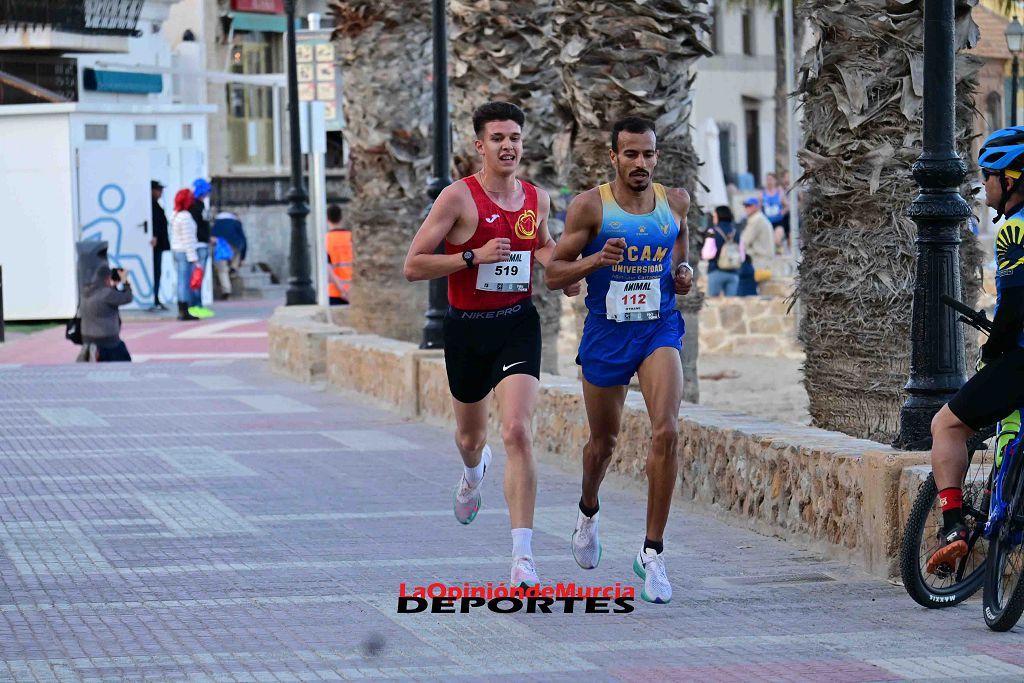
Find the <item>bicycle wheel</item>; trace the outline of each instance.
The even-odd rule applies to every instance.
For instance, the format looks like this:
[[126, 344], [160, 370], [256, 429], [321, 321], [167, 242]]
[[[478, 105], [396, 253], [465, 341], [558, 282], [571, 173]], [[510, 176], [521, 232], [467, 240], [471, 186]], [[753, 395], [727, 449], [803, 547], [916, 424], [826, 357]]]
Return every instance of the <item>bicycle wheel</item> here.
[[1017, 623], [1024, 611], [1024, 541], [1024, 518], [1021, 514], [1021, 508], [1024, 501], [1024, 483], [1021, 479], [1021, 457], [1015, 457], [1007, 481], [1013, 492], [1010, 498], [1009, 513], [989, 542], [987, 564], [983, 591], [984, 617], [989, 628], [996, 631], [1007, 631]]
[[907, 521], [900, 551], [900, 567], [903, 584], [908, 593], [918, 604], [930, 608], [943, 608], [958, 604], [977, 592], [984, 582], [988, 543], [982, 534], [987, 520], [990, 479], [994, 454], [995, 442], [994, 438], [987, 449], [976, 451], [972, 456], [963, 488], [964, 519], [969, 531], [968, 542], [969, 553], [959, 561], [955, 567], [942, 567], [934, 574], [927, 573], [925, 568], [929, 558], [941, 546], [942, 514], [934, 478], [931, 473], [920, 488]]

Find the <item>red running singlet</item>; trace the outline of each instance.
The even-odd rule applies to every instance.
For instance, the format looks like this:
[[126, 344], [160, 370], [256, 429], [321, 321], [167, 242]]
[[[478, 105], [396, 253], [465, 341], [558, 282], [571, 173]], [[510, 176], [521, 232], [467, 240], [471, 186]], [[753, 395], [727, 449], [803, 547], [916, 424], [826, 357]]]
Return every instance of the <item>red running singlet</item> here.
[[[488, 195], [474, 176], [469, 176], [459, 181], [466, 183], [471, 192], [479, 217], [475, 232], [465, 243], [456, 245], [445, 240], [445, 254], [460, 254], [467, 250], [480, 248], [492, 239], [502, 237], [510, 239], [512, 252], [529, 251], [532, 269], [534, 251], [538, 248], [538, 205], [536, 188], [525, 181], [521, 181], [525, 196], [524, 204], [518, 212], [507, 211], [498, 206]], [[448, 296], [450, 305], [457, 309], [473, 311], [502, 309], [530, 297], [532, 289], [528, 288], [526, 292], [501, 292], [478, 290], [477, 285], [479, 267], [479, 263], [475, 268], [460, 270], [448, 276]]]

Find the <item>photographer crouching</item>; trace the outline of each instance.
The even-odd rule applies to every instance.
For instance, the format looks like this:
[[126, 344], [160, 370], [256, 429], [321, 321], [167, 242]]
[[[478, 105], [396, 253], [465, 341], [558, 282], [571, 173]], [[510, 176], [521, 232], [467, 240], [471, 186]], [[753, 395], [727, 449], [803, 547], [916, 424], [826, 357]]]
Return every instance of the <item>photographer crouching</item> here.
[[93, 280], [84, 290], [81, 305], [81, 324], [83, 348], [77, 360], [87, 362], [102, 362], [131, 361], [131, 357], [125, 344], [120, 338], [121, 321], [118, 308], [133, 301], [133, 294], [124, 269], [111, 270], [107, 265], [98, 268]]

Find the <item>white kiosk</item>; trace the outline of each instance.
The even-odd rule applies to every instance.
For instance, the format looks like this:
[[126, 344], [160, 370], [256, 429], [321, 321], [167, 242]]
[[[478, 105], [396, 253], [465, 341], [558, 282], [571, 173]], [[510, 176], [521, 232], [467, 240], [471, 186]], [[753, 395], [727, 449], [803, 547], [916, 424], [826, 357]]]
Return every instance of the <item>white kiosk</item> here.
[[[11, 320], [56, 319], [73, 317], [77, 303], [75, 241], [92, 239], [107, 240], [110, 265], [128, 270], [136, 297], [133, 307], [147, 307], [152, 303], [154, 286], [159, 286], [162, 302], [175, 302], [174, 263], [166, 251], [161, 283], [152, 282], [152, 221], [150, 180], [157, 180], [167, 186], [162, 202], [169, 217], [175, 191], [207, 175], [207, 115], [216, 108], [202, 103], [174, 103], [166, 70], [171, 66], [171, 45], [159, 28], [174, 0], [147, 0], [138, 23], [143, 35], [129, 40], [128, 54], [78, 55], [79, 102], [0, 106], [0, 264], [3, 268], [4, 316]], [[116, 62], [154, 65], [154, 73], [117, 70]]]

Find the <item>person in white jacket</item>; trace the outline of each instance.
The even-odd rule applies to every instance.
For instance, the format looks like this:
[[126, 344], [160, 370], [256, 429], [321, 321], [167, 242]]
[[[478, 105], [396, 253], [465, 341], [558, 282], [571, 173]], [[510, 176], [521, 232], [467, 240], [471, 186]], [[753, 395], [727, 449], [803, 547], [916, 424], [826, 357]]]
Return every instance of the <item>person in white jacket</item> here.
[[198, 251], [197, 226], [189, 211], [194, 198], [191, 190], [186, 188], [178, 191], [174, 199], [174, 213], [171, 223], [170, 245], [174, 256], [177, 276], [177, 290], [178, 320], [197, 320], [198, 318], [190, 314], [188, 310], [191, 292], [190, 285], [193, 270], [198, 264]]
[[744, 209], [747, 216], [747, 220], [740, 237], [740, 244], [748, 262], [740, 271], [740, 284], [738, 290], [739, 295], [757, 295], [757, 286], [754, 280], [754, 273], [757, 267], [769, 268], [774, 253], [775, 245], [773, 228], [771, 222], [761, 210], [759, 198], [751, 197], [744, 201]]

